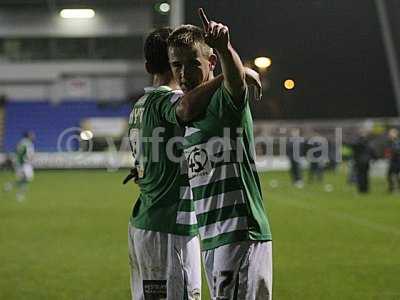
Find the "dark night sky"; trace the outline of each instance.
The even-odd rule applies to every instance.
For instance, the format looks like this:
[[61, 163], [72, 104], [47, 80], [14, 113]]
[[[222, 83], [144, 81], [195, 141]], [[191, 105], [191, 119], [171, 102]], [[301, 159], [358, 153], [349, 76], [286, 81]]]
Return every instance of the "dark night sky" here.
[[[290, 118], [326, 118], [395, 116], [396, 112], [395, 103], [388, 66], [381, 37], [380, 28], [373, 0], [305, 0], [253, 1], [225, 0], [211, 1], [186, 1], [186, 22], [200, 25], [197, 13], [197, 7], [203, 7], [211, 19], [227, 24], [230, 28], [232, 42], [244, 61], [260, 55], [271, 57], [272, 65], [267, 75], [271, 85], [264, 98], [263, 109], [255, 113], [255, 117]], [[297, 86], [294, 91], [288, 92], [283, 90], [282, 81], [288, 77], [295, 78]], [[275, 112], [269, 108], [279, 106]]]

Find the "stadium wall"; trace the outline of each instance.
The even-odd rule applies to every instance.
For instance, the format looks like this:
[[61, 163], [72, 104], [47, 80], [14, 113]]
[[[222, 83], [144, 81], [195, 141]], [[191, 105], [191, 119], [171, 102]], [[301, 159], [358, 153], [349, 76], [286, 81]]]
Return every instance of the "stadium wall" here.
[[149, 77], [144, 73], [142, 61], [97, 61], [93, 62], [85, 61], [59, 61], [57, 62], [49, 62], [15, 63], [0, 64], [0, 95], [5, 95], [8, 101], [29, 101], [33, 99], [48, 99], [53, 102], [59, 102], [63, 99], [68, 98], [75, 98], [80, 101], [83, 97], [90, 100], [97, 99], [117, 100], [126, 99], [129, 95], [141, 92], [144, 86], [149, 85]]
[[138, 34], [143, 34], [151, 28], [152, 24], [151, 11], [152, 7], [150, 5], [132, 6], [123, 7], [113, 6], [113, 9], [101, 8], [95, 8], [96, 14], [95, 18], [91, 19], [63, 19], [58, 14], [59, 10], [51, 11], [47, 9], [2, 9], [0, 12], [0, 37], [15, 37], [19, 36], [40, 37], [44, 36], [63, 37], [89, 37], [111, 35]]
[[[0, 10], [0, 74], [0, 95], [5, 95], [9, 101], [33, 99], [50, 99], [54, 102], [66, 97], [84, 98], [115, 99], [125, 98], [132, 93], [136, 93], [148, 84], [149, 80], [144, 71], [142, 57], [143, 38], [152, 27], [152, 4], [133, 4], [115, 5], [111, 11], [105, 6], [92, 6], [96, 12], [96, 16], [92, 19], [63, 19], [58, 14], [60, 9], [49, 10], [48, 7], [32, 8], [27, 9], [22, 7], [4, 9]], [[80, 81], [84, 83], [85, 90], [70, 86], [73, 81]], [[99, 49], [95, 48], [88, 40], [99, 40]], [[132, 57], [124, 55], [117, 55], [123, 52], [132, 53]], [[80, 44], [79, 39], [85, 40], [85, 48]], [[117, 45], [113, 39], [122, 39]], [[70, 41], [66, 46], [63, 41]], [[127, 46], [122, 50], [121, 44]]]

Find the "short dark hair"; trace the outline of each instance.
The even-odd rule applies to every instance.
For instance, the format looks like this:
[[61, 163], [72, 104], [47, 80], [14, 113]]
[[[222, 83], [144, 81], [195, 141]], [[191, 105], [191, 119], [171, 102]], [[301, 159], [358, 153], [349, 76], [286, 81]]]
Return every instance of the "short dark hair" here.
[[34, 135], [34, 132], [30, 130], [27, 130], [23, 132], [23, 137], [25, 138], [29, 138]]
[[155, 30], [149, 34], [145, 41], [144, 48], [144, 53], [146, 61], [149, 67], [148, 69], [151, 74], [161, 74], [170, 71], [169, 61], [168, 57], [167, 38], [172, 33], [172, 29], [168, 27], [164, 27]]
[[179, 48], [192, 47], [196, 45], [199, 45], [202, 51], [203, 55], [208, 56], [212, 55], [212, 49], [206, 44], [205, 40], [204, 31], [200, 28], [196, 26], [192, 25], [181, 25], [173, 31], [170, 35], [168, 39], [168, 47], [175, 47]]

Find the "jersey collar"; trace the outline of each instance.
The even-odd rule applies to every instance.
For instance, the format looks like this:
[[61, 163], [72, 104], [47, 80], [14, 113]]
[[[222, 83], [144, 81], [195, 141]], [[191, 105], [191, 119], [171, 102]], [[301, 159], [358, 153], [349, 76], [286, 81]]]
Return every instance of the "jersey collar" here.
[[168, 86], [163, 85], [163, 86], [156, 87], [152, 86], [148, 87], [145, 87], [144, 90], [146, 94], [150, 93], [156, 90], [169, 91], [173, 90]]

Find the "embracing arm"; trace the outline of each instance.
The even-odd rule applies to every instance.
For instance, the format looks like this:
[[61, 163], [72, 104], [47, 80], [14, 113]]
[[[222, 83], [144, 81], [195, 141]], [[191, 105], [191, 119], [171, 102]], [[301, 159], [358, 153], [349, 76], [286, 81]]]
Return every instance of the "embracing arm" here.
[[180, 122], [186, 123], [192, 121], [200, 116], [204, 114], [211, 99], [216, 90], [220, 87], [223, 81], [223, 77], [224, 76], [220, 75], [215, 78], [207, 82], [203, 83], [192, 90], [188, 92], [182, 97], [177, 105], [176, 110], [176, 115]]

